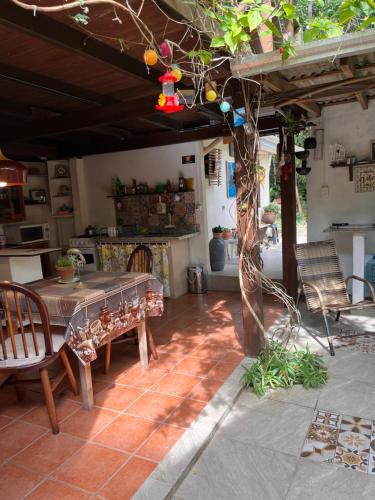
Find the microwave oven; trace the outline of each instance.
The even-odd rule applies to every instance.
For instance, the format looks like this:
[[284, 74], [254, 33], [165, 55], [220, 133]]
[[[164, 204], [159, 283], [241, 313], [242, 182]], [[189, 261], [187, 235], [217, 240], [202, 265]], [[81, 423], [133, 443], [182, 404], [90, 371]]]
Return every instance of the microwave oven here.
[[41, 242], [49, 240], [49, 228], [48, 224], [35, 224], [33, 225], [10, 225], [4, 226], [5, 233], [7, 238], [7, 244], [18, 244], [20, 245]]

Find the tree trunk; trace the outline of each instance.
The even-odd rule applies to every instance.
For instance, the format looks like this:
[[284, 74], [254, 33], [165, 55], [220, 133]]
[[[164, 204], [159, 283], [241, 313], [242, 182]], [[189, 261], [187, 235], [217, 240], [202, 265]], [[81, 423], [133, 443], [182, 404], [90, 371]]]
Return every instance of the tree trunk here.
[[240, 264], [240, 279], [242, 298], [243, 331], [240, 335], [239, 340], [246, 356], [257, 356], [264, 345], [264, 335], [262, 330], [263, 322], [263, 306], [261, 286], [258, 280], [251, 279], [248, 272], [244, 271], [249, 258], [258, 266], [260, 266], [259, 246], [257, 242], [257, 198], [256, 161], [257, 151], [253, 151], [253, 139], [245, 134], [243, 127], [235, 128], [235, 177], [237, 192], [237, 226], [239, 238]]

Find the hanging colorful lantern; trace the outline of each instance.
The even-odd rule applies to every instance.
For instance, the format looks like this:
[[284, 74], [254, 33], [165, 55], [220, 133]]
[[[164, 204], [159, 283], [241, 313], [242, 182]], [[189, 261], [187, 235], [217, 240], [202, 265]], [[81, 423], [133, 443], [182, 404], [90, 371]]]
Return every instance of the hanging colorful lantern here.
[[27, 180], [27, 168], [19, 162], [6, 158], [0, 149], [0, 189], [9, 186], [22, 186], [26, 184]]
[[230, 104], [226, 101], [222, 101], [220, 105], [220, 109], [222, 113], [226, 113], [230, 111]]
[[159, 96], [158, 103], [155, 107], [155, 109], [160, 110], [166, 113], [172, 113], [184, 110], [184, 106], [179, 104], [179, 98], [177, 94], [174, 89], [174, 84], [176, 81], [176, 77], [168, 70], [163, 76], [159, 77], [159, 81], [162, 82], [162, 92]]
[[176, 82], [179, 82], [182, 78], [182, 72], [180, 68], [176, 65], [174, 65], [173, 67], [172, 65], [171, 74], [176, 77]]
[[167, 41], [163, 41], [159, 47], [159, 49], [160, 53], [163, 58], [171, 57], [172, 54], [169, 43]]
[[158, 56], [155, 50], [151, 49], [149, 49], [144, 52], [144, 60], [146, 64], [146, 65], [151, 66], [155, 65], [158, 61]]
[[216, 82], [209, 82], [205, 83], [205, 92], [207, 101], [212, 102], [216, 100], [217, 98]]

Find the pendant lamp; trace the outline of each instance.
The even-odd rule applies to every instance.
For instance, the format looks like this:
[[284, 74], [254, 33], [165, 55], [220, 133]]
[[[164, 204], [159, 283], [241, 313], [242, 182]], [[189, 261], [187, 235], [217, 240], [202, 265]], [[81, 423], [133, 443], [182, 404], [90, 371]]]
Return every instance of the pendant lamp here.
[[27, 180], [27, 169], [19, 162], [6, 158], [0, 149], [0, 189], [9, 186], [22, 186], [26, 184]]

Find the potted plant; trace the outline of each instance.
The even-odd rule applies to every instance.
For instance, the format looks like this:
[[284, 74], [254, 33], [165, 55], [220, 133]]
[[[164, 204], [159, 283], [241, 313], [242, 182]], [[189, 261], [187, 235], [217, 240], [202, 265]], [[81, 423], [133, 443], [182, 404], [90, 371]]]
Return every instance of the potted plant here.
[[225, 240], [227, 240], [231, 238], [232, 234], [231, 230], [229, 228], [223, 227], [222, 230], [222, 238]]
[[70, 257], [66, 256], [62, 256], [56, 261], [55, 268], [62, 281], [70, 282], [74, 280], [73, 279], [75, 272], [75, 268], [72, 261]]
[[271, 203], [269, 204], [263, 208], [263, 214], [261, 219], [264, 224], [274, 224], [276, 219], [277, 214], [280, 213], [280, 206], [275, 203]]
[[217, 239], [221, 239], [222, 238], [223, 228], [220, 226], [216, 226], [212, 228], [213, 236], [213, 238]]

